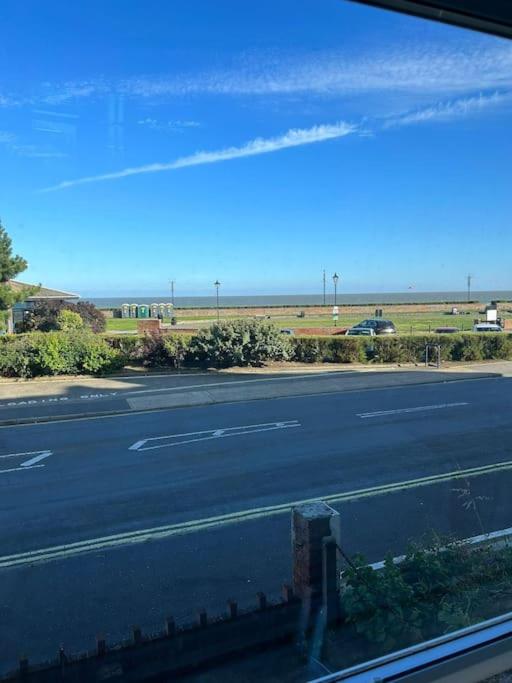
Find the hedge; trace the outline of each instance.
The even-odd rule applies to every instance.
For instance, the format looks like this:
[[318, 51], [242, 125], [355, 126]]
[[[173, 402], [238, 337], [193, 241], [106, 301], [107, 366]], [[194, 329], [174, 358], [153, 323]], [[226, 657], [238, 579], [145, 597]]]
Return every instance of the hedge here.
[[259, 365], [270, 360], [291, 360], [310, 363], [424, 363], [426, 342], [440, 344], [442, 361], [512, 360], [512, 335], [507, 333], [489, 334], [466, 333], [449, 335], [428, 335], [360, 337], [287, 337], [276, 334], [265, 323], [265, 328], [256, 330], [251, 326], [212, 327], [193, 336], [180, 334], [112, 335], [95, 335], [86, 331], [31, 333], [19, 335], [5, 335], [0, 337], [0, 376], [15, 377], [30, 377], [60, 374], [106, 373], [119, 369], [130, 362], [149, 367], [173, 367], [207, 365], [226, 367], [236, 365]]
[[33, 333], [18, 335], [7, 335], [0, 337], [0, 375], [10, 377], [31, 377], [61, 374], [93, 374], [120, 369], [124, 364], [124, 356], [113, 348], [102, 338], [90, 332], [63, 332]]
[[422, 363], [425, 359], [425, 348], [427, 343], [440, 344], [441, 359], [447, 361], [491, 360], [512, 360], [512, 335], [504, 333], [491, 334], [460, 333], [462, 334], [439, 335], [429, 334], [405, 336], [398, 335], [369, 337], [293, 337], [294, 360], [313, 363], [329, 362], [346, 363], [360, 362], [365, 363]]

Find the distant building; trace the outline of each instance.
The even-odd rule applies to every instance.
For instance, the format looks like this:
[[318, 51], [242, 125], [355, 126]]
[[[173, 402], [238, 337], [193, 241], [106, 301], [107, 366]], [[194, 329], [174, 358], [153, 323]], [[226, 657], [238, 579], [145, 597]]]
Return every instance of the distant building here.
[[9, 284], [14, 290], [21, 291], [28, 287], [38, 289], [35, 293], [24, 300], [15, 304], [12, 309], [9, 324], [9, 331], [13, 331], [16, 324], [23, 321], [27, 312], [32, 311], [37, 304], [43, 302], [70, 302], [75, 303], [80, 297], [76, 294], [58, 290], [11, 280]]

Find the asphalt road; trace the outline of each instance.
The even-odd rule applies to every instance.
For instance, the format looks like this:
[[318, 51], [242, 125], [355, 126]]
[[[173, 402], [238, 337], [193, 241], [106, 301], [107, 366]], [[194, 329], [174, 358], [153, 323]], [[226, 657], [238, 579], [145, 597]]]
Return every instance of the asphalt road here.
[[[0, 610], [1, 614], [0, 661], [7, 668], [24, 652], [34, 661], [52, 655], [62, 642], [70, 652], [90, 647], [98, 631], [116, 641], [136, 623], [149, 631], [159, 628], [167, 614], [190, 619], [200, 607], [220, 611], [229, 597], [247, 604], [260, 589], [274, 595], [290, 574], [289, 504], [309, 498], [328, 496], [343, 516], [343, 542], [348, 553], [364, 552], [370, 560], [380, 560], [387, 551], [402, 552], [408, 540], [432, 529], [462, 537], [512, 526], [509, 491], [512, 483], [512, 385], [510, 379], [499, 378], [325, 395], [291, 397], [0, 429]], [[465, 477], [463, 473], [474, 468], [487, 468]], [[373, 489], [363, 496], [360, 489]]]

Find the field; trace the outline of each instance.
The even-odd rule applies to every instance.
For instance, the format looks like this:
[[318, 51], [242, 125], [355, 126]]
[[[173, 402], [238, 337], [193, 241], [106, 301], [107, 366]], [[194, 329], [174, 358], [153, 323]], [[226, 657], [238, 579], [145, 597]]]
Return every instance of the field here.
[[[476, 310], [462, 315], [454, 316], [442, 311], [414, 312], [399, 312], [393, 313], [388, 310], [384, 312], [384, 317], [393, 321], [399, 333], [406, 334], [434, 331], [436, 327], [447, 326], [457, 327], [462, 331], [471, 330], [474, 318], [479, 316]], [[273, 315], [268, 311], [271, 321], [279, 327], [297, 329], [295, 328], [333, 327], [332, 317], [324, 315], [306, 314], [304, 318], [289, 315]], [[179, 326], [204, 327], [216, 320], [216, 314], [198, 317], [193, 311], [185, 311], [181, 314], [177, 311]], [[117, 331], [128, 332], [137, 330], [137, 319], [128, 319], [108, 318], [107, 323], [107, 331], [112, 332]], [[372, 317], [369, 311], [360, 314], [350, 310], [345, 314], [342, 310], [336, 325], [342, 327], [350, 327], [361, 321], [366, 317]], [[241, 317], [255, 317], [245, 310], [243, 312], [237, 311], [221, 311], [221, 320], [235, 319]], [[163, 323], [170, 323], [168, 319]]]

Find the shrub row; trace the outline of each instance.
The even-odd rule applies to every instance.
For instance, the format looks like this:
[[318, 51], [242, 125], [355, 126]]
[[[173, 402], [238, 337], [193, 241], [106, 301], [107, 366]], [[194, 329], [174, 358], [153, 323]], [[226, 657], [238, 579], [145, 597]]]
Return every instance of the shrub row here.
[[503, 333], [491, 334], [462, 334], [448, 335], [428, 335], [360, 337], [297, 337], [292, 339], [295, 360], [305, 362], [325, 362], [348, 363], [360, 362], [383, 363], [420, 363], [425, 361], [425, 348], [427, 343], [440, 344], [441, 360], [460, 361], [469, 361], [501, 359], [512, 359], [512, 335]]
[[19, 335], [7, 335], [0, 338], [0, 375], [10, 377], [21, 377], [26, 378], [38, 376], [62, 374], [92, 374], [111, 371], [122, 368], [125, 358], [102, 338], [90, 332], [74, 332], [60, 332], [34, 333]]
[[84, 330], [0, 336], [0, 376], [29, 377], [60, 374], [103, 373], [119, 369], [129, 363], [137, 363], [149, 367], [213, 366], [218, 367], [260, 365], [268, 361], [291, 360], [312, 363], [420, 363], [425, 361], [425, 346], [427, 342], [440, 344], [442, 360], [461, 361], [503, 359], [512, 359], [512, 334], [476, 334], [361, 337], [285, 337], [272, 324], [241, 320], [215, 325], [192, 336], [179, 334], [111, 335], [98, 336]]

